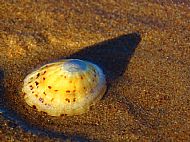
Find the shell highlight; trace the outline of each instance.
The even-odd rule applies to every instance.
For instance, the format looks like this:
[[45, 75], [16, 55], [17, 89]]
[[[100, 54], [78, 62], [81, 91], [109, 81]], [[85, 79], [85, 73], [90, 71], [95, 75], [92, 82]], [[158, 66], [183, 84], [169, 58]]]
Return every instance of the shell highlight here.
[[100, 68], [96, 65], [90, 62], [77, 59], [66, 59], [58, 62], [48, 64], [43, 66], [37, 70], [26, 76], [22, 90], [24, 94], [24, 99], [28, 105], [38, 110], [46, 113], [51, 116], [70, 115], [78, 115], [84, 113], [90, 109], [88, 108], [102, 98], [106, 91], [106, 83], [105, 76]]

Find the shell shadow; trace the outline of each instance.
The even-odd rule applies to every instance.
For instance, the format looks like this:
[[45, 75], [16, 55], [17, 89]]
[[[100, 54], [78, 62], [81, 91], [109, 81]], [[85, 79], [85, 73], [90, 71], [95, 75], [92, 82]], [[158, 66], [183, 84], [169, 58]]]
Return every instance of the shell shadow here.
[[109, 84], [120, 76], [122, 76], [126, 69], [129, 62], [137, 47], [141, 40], [141, 37], [139, 33], [135, 32], [136, 33], [125, 34], [127, 35], [122, 35], [118, 37], [104, 41], [94, 45], [85, 48], [65, 58], [75, 58], [90, 61], [100, 66], [103, 70], [106, 76], [108, 84]]

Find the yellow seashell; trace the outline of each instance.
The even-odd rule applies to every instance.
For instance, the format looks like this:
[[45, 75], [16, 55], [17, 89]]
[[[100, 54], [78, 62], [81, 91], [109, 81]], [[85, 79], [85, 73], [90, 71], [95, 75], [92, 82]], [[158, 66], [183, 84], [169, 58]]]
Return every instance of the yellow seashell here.
[[87, 61], [83, 61], [78, 59], [66, 59], [58, 62], [48, 64], [43, 66], [37, 70], [26, 76], [22, 90], [24, 94], [24, 99], [29, 106], [35, 108], [39, 111], [45, 112], [49, 115], [53, 116], [68, 115], [78, 115], [84, 113], [88, 110], [91, 105], [95, 103], [102, 98], [106, 91], [106, 83], [105, 76], [100, 68], [96, 65]]

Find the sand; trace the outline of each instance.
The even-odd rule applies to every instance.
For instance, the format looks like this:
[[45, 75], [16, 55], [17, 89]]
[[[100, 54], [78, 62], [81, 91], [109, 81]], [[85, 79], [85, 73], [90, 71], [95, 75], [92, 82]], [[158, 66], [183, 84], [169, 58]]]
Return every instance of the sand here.
[[[37, 1], [25, 0], [21, 2], [8, 0], [0, 2], [0, 141], [4, 142], [13, 141], [24, 141], [28, 142], [37, 141], [96, 141], [100, 142], [133, 141], [190, 141], [190, 48], [190, 27], [189, 23], [190, 15], [190, 2], [187, 0], [182, 1], [172, 0], [168, 0], [163, 2], [155, 1], [136, 0], [84, 1], [55, 1], [51, 0]], [[22, 81], [27, 74], [44, 64], [59, 60], [65, 58], [76, 58], [88, 60], [99, 65], [105, 72], [107, 79], [108, 89], [102, 100], [92, 107], [90, 111], [80, 116], [62, 117], [51, 117], [43, 113], [37, 111], [29, 107], [24, 101], [21, 94]]]

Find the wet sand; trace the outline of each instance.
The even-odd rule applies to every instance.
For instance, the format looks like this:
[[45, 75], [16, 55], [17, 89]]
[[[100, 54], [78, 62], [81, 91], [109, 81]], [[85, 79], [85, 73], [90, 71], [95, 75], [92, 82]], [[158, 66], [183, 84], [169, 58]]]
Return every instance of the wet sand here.
[[[144, 1], [113, 1], [87, 2], [79, 1], [75, 2], [45, 1], [35, 1], [31, 2], [26, 0], [21, 2], [5, 1], [0, 1], [0, 141], [49, 141], [110, 141], [186, 141], [190, 141], [190, 48], [190, 28], [189, 24], [190, 14], [190, 5], [189, 1], [179, 2], [176, 0], [162, 2], [154, 1], [148, 3]], [[24, 103], [21, 93], [22, 82], [25, 76], [36, 68], [46, 63], [55, 61], [66, 58], [77, 58], [91, 61], [99, 65], [104, 71], [106, 75], [108, 84], [108, 89], [102, 100], [92, 107], [89, 112], [79, 116], [65, 117], [51, 117], [43, 113], [35, 111]]]

